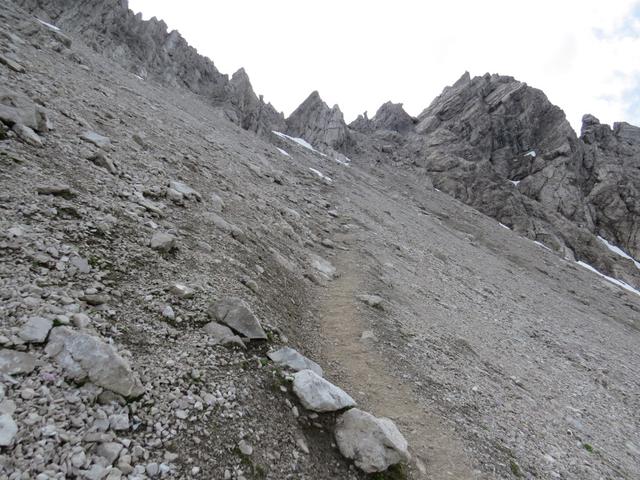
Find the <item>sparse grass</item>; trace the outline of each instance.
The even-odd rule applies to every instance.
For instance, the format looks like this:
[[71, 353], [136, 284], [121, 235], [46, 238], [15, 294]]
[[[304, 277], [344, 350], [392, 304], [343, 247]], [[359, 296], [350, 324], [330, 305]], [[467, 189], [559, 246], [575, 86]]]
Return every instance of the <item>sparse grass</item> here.
[[406, 467], [402, 464], [397, 464], [390, 467], [385, 471], [372, 474], [370, 477], [371, 480], [405, 480], [409, 477], [407, 477]]
[[592, 446], [588, 443], [583, 443], [583, 445], [582, 445], [585, 450], [590, 453], [593, 453], [594, 450]]
[[510, 468], [513, 475], [519, 478], [523, 476], [522, 472], [518, 464], [512, 459], [510, 461]]
[[253, 459], [249, 456], [245, 455], [240, 451], [238, 447], [234, 447], [233, 451], [240, 459], [241, 465], [247, 470], [251, 472], [253, 478], [260, 480], [265, 479], [267, 475], [266, 472], [265, 467], [259, 464], [254, 463]]

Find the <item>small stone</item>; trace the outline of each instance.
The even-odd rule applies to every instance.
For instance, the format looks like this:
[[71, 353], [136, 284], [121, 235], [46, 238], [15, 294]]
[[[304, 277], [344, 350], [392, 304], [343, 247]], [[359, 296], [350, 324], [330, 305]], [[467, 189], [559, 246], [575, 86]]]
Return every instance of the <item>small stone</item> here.
[[109, 147], [111, 143], [109, 138], [92, 131], [86, 131], [79, 137], [87, 142], [91, 143], [99, 148], [105, 149], [105, 148]]
[[168, 305], [163, 309], [162, 314], [162, 316], [167, 319], [170, 320], [174, 320], [175, 318], [175, 313], [172, 307]]
[[214, 193], [210, 194], [211, 208], [214, 212], [219, 213], [221, 213], [226, 205], [220, 196]]
[[238, 447], [239, 449], [242, 454], [248, 456], [252, 455], [253, 451], [253, 447], [244, 439], [239, 442]]
[[71, 322], [76, 328], [83, 329], [87, 328], [91, 323], [91, 321], [89, 317], [85, 314], [81, 313], [74, 313], [71, 318]]
[[37, 193], [41, 195], [49, 195], [67, 197], [71, 197], [75, 195], [69, 186], [62, 184], [53, 184], [51, 185], [41, 185], [37, 187]]
[[299, 448], [300, 448], [303, 453], [308, 454], [310, 453], [309, 447], [308, 447], [307, 443], [304, 438], [300, 437], [296, 440], [296, 443]]
[[116, 175], [118, 171], [115, 165], [112, 160], [108, 158], [109, 157], [100, 151], [88, 157], [88, 160], [92, 162], [95, 165], [106, 170], [111, 174]]
[[191, 288], [182, 284], [177, 283], [171, 287], [170, 292], [175, 296], [179, 298], [186, 299], [193, 298], [195, 291]]
[[0, 54], [0, 64], [2, 64], [6, 66], [10, 69], [18, 73], [25, 73], [26, 71], [24, 67], [21, 64], [5, 55]]
[[298, 397], [305, 408], [316, 412], [329, 412], [341, 410], [345, 408], [352, 407], [356, 405], [355, 401], [344, 391], [321, 377], [311, 370], [303, 370], [294, 374], [293, 391]]
[[169, 188], [179, 193], [183, 196], [188, 200], [194, 200], [201, 201], [202, 199], [201, 195], [195, 190], [182, 182], [176, 181], [170, 181]]
[[146, 468], [146, 472], [150, 477], [154, 477], [158, 475], [160, 471], [159, 464], [154, 462], [152, 463], [147, 464]]
[[182, 419], [183, 420], [188, 418], [188, 413], [184, 410], [179, 409], [175, 411], [175, 415], [178, 419]]
[[29, 400], [34, 398], [36, 396], [36, 392], [32, 389], [30, 388], [23, 388], [20, 393], [20, 397], [25, 400]]
[[53, 325], [53, 321], [45, 318], [36, 316], [29, 318], [22, 327], [18, 334], [21, 339], [28, 343], [43, 343], [46, 339]]
[[173, 235], [161, 232], [156, 232], [152, 237], [150, 241], [150, 247], [153, 249], [162, 253], [168, 253], [175, 249], [176, 247], [177, 238]]
[[29, 373], [34, 370], [37, 361], [36, 357], [29, 353], [20, 352], [8, 349], [0, 349], [0, 373], [4, 373], [10, 375]]
[[109, 465], [112, 465], [118, 457], [123, 448], [123, 447], [120, 443], [112, 442], [106, 442], [100, 444], [97, 449], [96, 452], [97, 455], [106, 459]]
[[0, 417], [0, 446], [8, 446], [12, 444], [14, 438], [17, 433], [18, 429], [16, 424], [13, 420], [11, 416], [7, 414], [2, 414]]
[[316, 363], [304, 356], [294, 349], [289, 347], [284, 347], [274, 352], [269, 352], [267, 355], [272, 361], [278, 365], [287, 367], [295, 371], [298, 371], [308, 369], [313, 371], [322, 378], [323, 374], [323, 369]]
[[110, 416], [109, 419], [110, 428], [116, 431], [128, 430], [130, 425], [129, 418], [128, 414], [124, 413], [125, 414], [115, 414]]
[[41, 137], [37, 134], [30, 128], [22, 124], [16, 124], [11, 128], [21, 140], [30, 145], [38, 147], [42, 147], [43, 143]]
[[377, 295], [371, 295], [365, 294], [363, 295], [358, 295], [356, 298], [370, 307], [375, 308], [382, 309], [383, 298]]
[[210, 306], [207, 312], [210, 317], [228, 326], [240, 334], [250, 339], [267, 340], [266, 334], [262, 328], [259, 321], [245, 302], [236, 297], [227, 297], [222, 300]]
[[242, 347], [245, 347], [244, 343], [240, 337], [234, 334], [232, 330], [226, 326], [220, 324], [216, 322], [209, 322], [202, 328], [217, 344], [224, 345], [231, 344], [235, 344]]

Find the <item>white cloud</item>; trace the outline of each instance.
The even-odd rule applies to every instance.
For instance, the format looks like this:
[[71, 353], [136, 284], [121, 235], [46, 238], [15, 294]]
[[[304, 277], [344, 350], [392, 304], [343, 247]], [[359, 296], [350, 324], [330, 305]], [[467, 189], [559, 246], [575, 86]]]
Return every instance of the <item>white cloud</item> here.
[[245, 67], [257, 92], [288, 114], [313, 90], [318, 90], [327, 103], [338, 103], [349, 121], [366, 109], [371, 115], [385, 101], [403, 102], [408, 112], [417, 116], [446, 85], [452, 84], [466, 69], [474, 76], [487, 72], [511, 75], [545, 91], [551, 100], [564, 109], [571, 123], [578, 129], [583, 113], [592, 113], [608, 124], [622, 119], [640, 124], [640, 113], [627, 103], [640, 86], [640, 19], [630, 15], [633, 6], [639, 14], [638, 2], [630, 0], [589, 0], [575, 1], [539, 0], [532, 2], [505, 0], [432, 2], [364, 0], [325, 0], [321, 2], [238, 0], [231, 2], [148, 0], [130, 0], [130, 8], [144, 13], [144, 17], [157, 16], [179, 31], [202, 53], [210, 57], [221, 71], [230, 74], [240, 67]]

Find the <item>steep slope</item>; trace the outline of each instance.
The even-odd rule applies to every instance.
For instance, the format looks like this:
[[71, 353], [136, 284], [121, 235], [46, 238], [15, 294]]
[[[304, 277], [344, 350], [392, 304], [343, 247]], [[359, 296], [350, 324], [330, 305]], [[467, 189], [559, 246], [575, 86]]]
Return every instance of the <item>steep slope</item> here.
[[166, 24], [162, 20], [152, 19], [144, 22], [140, 14], [136, 15], [129, 9], [127, 0], [18, 0], [19, 4], [44, 20], [54, 23], [69, 33], [81, 35], [89, 46], [102, 55], [114, 61], [127, 70], [144, 79], [152, 79], [168, 86], [185, 88], [196, 94], [201, 95], [214, 104], [227, 106], [226, 113], [231, 120], [244, 128], [258, 133], [269, 132], [274, 129], [282, 128], [283, 115], [255, 95], [244, 71], [238, 73], [235, 81], [229, 81], [228, 76], [220, 73], [211, 60], [198, 54], [176, 30], [168, 32]]
[[[411, 444], [412, 462], [387, 478], [608, 478], [637, 479], [640, 454], [639, 397], [640, 297], [498, 225], [495, 220], [435, 189], [411, 162], [388, 161], [424, 134], [393, 132], [391, 123], [370, 136], [354, 130], [347, 133], [381, 162], [371, 170], [364, 155], [348, 167], [281, 135], [256, 135], [227, 120], [228, 104], [213, 105], [184, 86], [169, 87], [152, 79], [142, 80], [85, 44], [81, 35], [45, 26], [8, 0], [0, 0], [0, 333], [0, 478], [223, 478], [364, 479], [368, 477], [337, 451], [334, 433], [338, 415], [306, 410], [291, 384], [291, 371], [276, 364], [268, 354], [287, 344], [320, 363], [326, 378], [345, 389], [364, 410], [393, 419]], [[255, 341], [217, 335], [211, 324], [220, 301], [239, 296], [259, 320], [268, 339]], [[622, 126], [608, 150], [612, 165], [634, 131]]]

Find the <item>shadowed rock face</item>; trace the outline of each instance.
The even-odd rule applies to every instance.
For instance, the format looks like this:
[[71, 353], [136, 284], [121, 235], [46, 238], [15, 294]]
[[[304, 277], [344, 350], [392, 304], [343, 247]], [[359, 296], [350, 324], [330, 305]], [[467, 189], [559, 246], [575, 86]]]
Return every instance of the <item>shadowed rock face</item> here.
[[287, 119], [287, 133], [292, 136], [303, 138], [319, 149], [330, 149], [345, 153], [349, 151], [353, 142], [342, 113], [337, 105], [331, 108], [322, 100], [318, 92], [314, 91]]
[[168, 32], [165, 22], [154, 18], [144, 22], [140, 14], [135, 14], [129, 9], [127, 0], [89, 0], [82, 2], [59, 0], [19, 0], [17, 4], [45, 19], [49, 19], [67, 32], [80, 35], [88, 45], [108, 58], [117, 62], [131, 72], [145, 79], [152, 79], [165, 85], [185, 88], [194, 93], [207, 97], [210, 101], [227, 107], [227, 118], [246, 129], [259, 133], [283, 128], [283, 116], [255, 95], [244, 70], [238, 71], [230, 81], [227, 75], [220, 73], [211, 60], [201, 55], [176, 30]]
[[640, 173], [638, 169], [640, 162], [640, 128], [624, 123], [615, 123], [613, 127], [601, 124], [593, 115], [584, 115], [581, 138], [585, 146], [585, 163], [591, 167], [591, 174], [585, 186], [586, 200], [594, 213], [594, 219], [598, 233], [611, 242], [621, 246], [635, 258], [640, 257]]
[[[511, 77], [492, 75], [472, 78], [466, 73], [452, 87], [447, 87], [419, 116], [414, 129], [405, 129], [403, 135], [383, 138], [394, 142], [392, 159], [411, 163], [426, 173], [436, 187], [473, 206], [530, 238], [540, 241], [567, 256], [585, 260], [600, 270], [614, 274], [630, 283], [639, 284], [638, 273], [632, 263], [611, 254], [594, 236], [599, 234], [636, 256], [639, 255], [637, 230], [638, 180], [634, 174], [627, 175], [638, 158], [640, 129], [627, 124], [616, 124], [613, 130], [607, 126], [601, 126], [595, 117], [586, 115], [582, 138], [577, 137], [561, 109], [551, 104], [543, 92]], [[358, 138], [381, 140], [380, 134], [369, 135], [375, 122], [361, 117], [354, 124], [362, 134]], [[391, 147], [385, 145], [377, 149], [388, 154]]]

